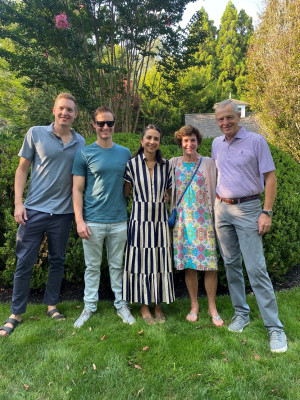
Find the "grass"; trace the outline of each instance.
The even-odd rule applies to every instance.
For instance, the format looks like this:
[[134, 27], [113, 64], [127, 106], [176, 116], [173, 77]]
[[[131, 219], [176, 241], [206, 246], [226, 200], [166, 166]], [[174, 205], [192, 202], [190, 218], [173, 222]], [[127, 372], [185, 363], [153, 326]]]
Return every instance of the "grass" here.
[[[248, 302], [251, 308], [251, 323], [240, 335], [229, 332], [226, 327], [217, 329], [212, 324], [207, 314], [207, 302], [205, 298], [199, 298], [201, 312], [197, 324], [185, 322], [185, 316], [189, 310], [189, 299], [181, 299], [164, 308], [167, 318], [166, 324], [147, 326], [139, 316], [139, 309], [136, 304], [131, 309], [138, 322], [132, 326], [124, 325], [115, 312], [112, 302], [100, 302], [97, 313], [80, 329], [75, 329], [72, 325], [82, 310], [82, 302], [64, 302], [59, 305], [60, 310], [69, 317], [60, 323], [46, 318], [44, 305], [29, 304], [23, 323], [11, 336], [0, 339], [0, 399], [69, 400], [111, 399], [184, 400], [191, 399], [235, 400], [300, 399], [299, 341], [300, 337], [300, 287], [277, 293], [280, 316], [287, 334], [289, 349], [284, 355], [270, 353], [267, 332], [260, 317], [254, 295], [248, 295]], [[217, 306], [226, 324], [230, 323], [233, 310], [228, 296], [217, 297]], [[3, 323], [10, 313], [10, 304], [0, 304], [0, 319]], [[100, 340], [105, 335], [106, 339]]]

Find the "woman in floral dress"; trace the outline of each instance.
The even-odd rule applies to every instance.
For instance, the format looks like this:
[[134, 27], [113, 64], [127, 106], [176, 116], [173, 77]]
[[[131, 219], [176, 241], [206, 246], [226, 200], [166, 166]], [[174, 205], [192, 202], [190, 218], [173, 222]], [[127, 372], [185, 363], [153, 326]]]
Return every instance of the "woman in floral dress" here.
[[199, 167], [193, 179], [185, 193], [177, 209], [177, 216], [173, 234], [174, 257], [175, 269], [180, 270], [185, 270], [185, 279], [191, 302], [191, 309], [186, 318], [189, 322], [197, 322], [199, 310], [198, 297], [198, 282], [197, 271], [204, 271], [204, 282], [208, 300], [208, 311], [215, 326], [223, 326], [223, 321], [217, 311], [215, 302], [217, 286], [217, 263], [216, 240], [213, 224], [213, 206], [215, 198], [216, 176], [215, 162], [210, 157], [202, 157], [196, 152], [202, 141], [202, 136], [197, 128], [190, 125], [184, 125], [175, 135], [175, 142], [182, 148], [183, 156], [171, 159], [174, 170], [174, 186], [176, 194], [171, 201], [173, 205], [177, 203], [193, 175], [200, 161]]
[[[171, 168], [168, 160], [162, 158], [159, 148], [161, 136], [160, 130], [154, 125], [149, 125], [145, 130], [136, 156], [129, 161], [126, 168], [124, 189], [126, 198], [133, 190], [133, 202], [128, 231], [128, 238], [125, 259], [125, 265], [123, 279], [123, 298], [131, 303], [141, 303], [141, 316], [147, 323], [152, 324], [156, 322], [165, 322], [165, 317], [160, 305], [161, 302], [169, 303], [175, 300], [174, 292], [172, 267], [171, 244], [165, 198], [166, 191], [171, 187]], [[149, 307], [150, 303], [154, 303], [155, 320], [152, 316]]]

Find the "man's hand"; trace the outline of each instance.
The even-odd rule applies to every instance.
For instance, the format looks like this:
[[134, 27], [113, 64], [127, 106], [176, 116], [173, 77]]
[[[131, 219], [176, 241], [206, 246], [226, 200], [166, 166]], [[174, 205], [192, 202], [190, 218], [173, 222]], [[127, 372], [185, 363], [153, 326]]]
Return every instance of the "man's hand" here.
[[258, 233], [259, 235], [263, 235], [267, 233], [270, 229], [271, 227], [272, 221], [271, 217], [263, 213], [262, 213], [259, 218], [258, 221]]
[[19, 205], [16, 205], [15, 208], [14, 215], [15, 221], [21, 225], [25, 226], [27, 224], [24, 222], [28, 220], [26, 212], [26, 210], [23, 204]]
[[83, 221], [79, 223], [77, 223], [77, 231], [79, 236], [83, 239], [89, 240], [91, 234], [92, 234], [87, 224]]

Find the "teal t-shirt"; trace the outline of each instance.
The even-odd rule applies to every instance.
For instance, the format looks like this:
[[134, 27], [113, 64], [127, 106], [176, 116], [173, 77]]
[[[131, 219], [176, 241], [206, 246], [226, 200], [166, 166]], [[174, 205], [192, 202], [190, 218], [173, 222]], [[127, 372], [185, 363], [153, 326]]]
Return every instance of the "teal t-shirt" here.
[[95, 142], [90, 145], [78, 151], [75, 157], [72, 172], [72, 174], [85, 177], [85, 184], [83, 204], [83, 217], [86, 222], [113, 223], [122, 222], [127, 220], [127, 208], [126, 201], [123, 190], [123, 177], [127, 162], [132, 157], [129, 149], [114, 143], [111, 148], [102, 148]]

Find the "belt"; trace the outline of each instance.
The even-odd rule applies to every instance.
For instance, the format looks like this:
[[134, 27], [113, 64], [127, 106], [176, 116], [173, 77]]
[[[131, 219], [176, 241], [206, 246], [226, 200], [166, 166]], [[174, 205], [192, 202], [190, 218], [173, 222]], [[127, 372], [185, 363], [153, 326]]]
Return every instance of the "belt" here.
[[232, 198], [234, 199], [228, 198], [221, 198], [217, 193], [216, 197], [222, 201], [228, 204], [237, 204], [252, 200], [258, 199], [260, 198], [260, 194], [252, 195], [253, 196], [248, 196], [240, 198]]

